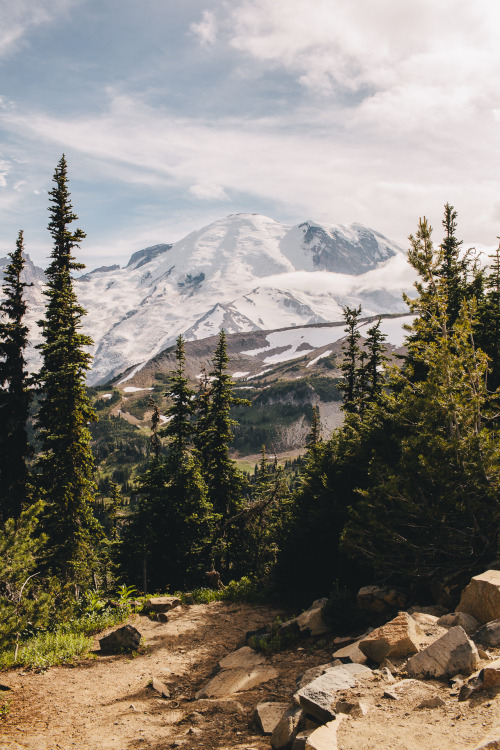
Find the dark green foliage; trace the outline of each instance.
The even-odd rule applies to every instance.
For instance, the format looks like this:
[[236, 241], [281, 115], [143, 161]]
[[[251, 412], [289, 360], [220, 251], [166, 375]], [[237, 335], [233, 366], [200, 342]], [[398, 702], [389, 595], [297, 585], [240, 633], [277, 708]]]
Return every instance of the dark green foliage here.
[[360, 353], [359, 341], [361, 337], [359, 330], [359, 319], [361, 315], [361, 306], [352, 309], [346, 306], [344, 312], [345, 331], [348, 335], [342, 345], [342, 349], [344, 356], [340, 368], [343, 374], [343, 381], [339, 386], [343, 393], [344, 409], [350, 413], [357, 410], [358, 386], [359, 374], [358, 365], [358, 361]]
[[28, 500], [28, 473], [27, 461], [31, 452], [28, 442], [27, 426], [32, 395], [26, 368], [25, 353], [28, 337], [28, 329], [23, 321], [26, 311], [24, 291], [27, 284], [22, 281], [21, 277], [25, 263], [23, 240], [23, 233], [19, 232], [15, 250], [9, 255], [10, 261], [6, 268], [3, 285], [4, 300], [0, 305], [0, 422], [1, 426], [0, 439], [0, 523], [4, 523], [10, 517], [18, 518], [24, 505]]
[[45, 318], [41, 323], [44, 341], [40, 346], [43, 362], [38, 379], [42, 396], [38, 418], [39, 432], [42, 450], [37, 463], [39, 475], [39, 487], [47, 503], [43, 519], [43, 528], [48, 537], [46, 561], [51, 570], [58, 575], [62, 582], [84, 584], [89, 578], [96, 544], [101, 532], [92, 512], [95, 488], [94, 481], [94, 463], [90, 445], [91, 436], [87, 425], [96, 419], [86, 390], [85, 379], [91, 359], [87, 349], [92, 343], [90, 338], [80, 332], [84, 309], [78, 304], [73, 284], [72, 271], [83, 269], [83, 264], [76, 262], [72, 253], [86, 235], [79, 228], [72, 233], [68, 227], [77, 217], [72, 209], [67, 183], [67, 166], [63, 155], [56, 169], [53, 180], [56, 186], [50, 191], [50, 216], [49, 229], [54, 242], [50, 265], [46, 271], [47, 285], [45, 292], [47, 299]]
[[185, 374], [185, 354], [183, 337], [179, 336], [177, 340], [175, 354], [177, 366], [170, 376], [169, 387], [166, 394], [173, 401], [167, 413], [169, 420], [166, 427], [162, 429], [161, 434], [166, 436], [169, 442], [169, 459], [173, 465], [188, 451], [192, 444], [193, 425], [192, 420], [194, 412], [194, 392], [189, 387], [187, 378]]
[[47, 582], [41, 578], [38, 560], [45, 537], [36, 535], [42, 504], [39, 502], [24, 510], [16, 521], [11, 517], [0, 531], [0, 648], [5, 648], [14, 643], [30, 629], [35, 629], [46, 625], [51, 603]]

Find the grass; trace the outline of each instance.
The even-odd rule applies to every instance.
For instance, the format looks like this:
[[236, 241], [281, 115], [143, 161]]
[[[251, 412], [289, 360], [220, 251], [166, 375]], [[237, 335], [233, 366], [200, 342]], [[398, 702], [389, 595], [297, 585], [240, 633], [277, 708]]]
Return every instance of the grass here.
[[21, 666], [37, 670], [45, 669], [51, 666], [71, 662], [75, 657], [87, 652], [91, 648], [93, 639], [81, 633], [65, 632], [58, 630], [54, 632], [43, 633], [33, 637], [19, 647], [16, 659], [14, 646], [0, 653], [0, 669], [6, 669]]

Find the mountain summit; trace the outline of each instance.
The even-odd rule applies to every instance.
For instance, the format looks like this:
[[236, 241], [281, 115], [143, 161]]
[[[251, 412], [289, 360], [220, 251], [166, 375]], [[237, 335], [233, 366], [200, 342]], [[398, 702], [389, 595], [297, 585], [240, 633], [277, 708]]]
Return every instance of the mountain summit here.
[[364, 314], [406, 312], [400, 289], [409, 287], [404, 275], [405, 257], [401, 247], [360, 223], [348, 226], [324, 224], [309, 220], [294, 226], [287, 226], [261, 215], [234, 214], [191, 233], [176, 243], [155, 245], [135, 252], [124, 269], [117, 266], [102, 267], [84, 275], [76, 281], [78, 298], [88, 312], [84, 327], [95, 341], [94, 364], [90, 379], [92, 383], [104, 382], [133, 366], [139, 367], [167, 347], [182, 333], [188, 341], [214, 335], [222, 328], [231, 333], [342, 320], [342, 306], [362, 304]]

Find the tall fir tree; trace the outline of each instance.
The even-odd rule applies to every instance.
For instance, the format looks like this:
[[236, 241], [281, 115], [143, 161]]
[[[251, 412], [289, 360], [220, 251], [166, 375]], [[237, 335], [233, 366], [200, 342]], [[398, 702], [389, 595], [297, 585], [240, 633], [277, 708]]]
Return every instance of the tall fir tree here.
[[92, 439], [87, 425], [96, 419], [86, 389], [86, 374], [90, 367], [91, 357], [87, 349], [93, 341], [80, 331], [85, 310], [78, 304], [71, 272], [83, 269], [84, 265], [75, 260], [73, 253], [86, 235], [80, 228], [72, 232], [69, 225], [78, 218], [74, 212], [70, 201], [66, 159], [63, 155], [56, 168], [53, 179], [55, 186], [50, 192], [50, 221], [48, 227], [54, 242], [50, 265], [46, 271], [47, 285], [45, 292], [47, 302], [44, 320], [40, 322], [44, 340], [40, 346], [43, 362], [39, 375], [41, 402], [38, 417], [39, 433], [42, 449], [38, 464], [40, 488], [47, 505], [43, 520], [43, 528], [48, 538], [46, 550], [47, 564], [63, 584], [85, 585], [90, 575], [96, 542], [102, 532], [92, 512], [95, 489], [93, 456], [90, 443]]
[[21, 278], [25, 263], [23, 237], [23, 232], [19, 231], [15, 250], [9, 254], [10, 261], [5, 272], [3, 285], [4, 299], [0, 306], [0, 421], [2, 428], [0, 435], [0, 523], [4, 523], [9, 518], [18, 519], [23, 506], [29, 499], [29, 481], [28, 460], [30, 453], [27, 430], [32, 393], [26, 368], [25, 351], [28, 339], [28, 329], [24, 322], [27, 307], [24, 292], [27, 285]]
[[365, 346], [367, 354], [366, 369], [366, 377], [367, 399], [371, 401], [378, 399], [384, 387], [385, 379], [383, 368], [384, 364], [388, 361], [385, 344], [386, 336], [381, 330], [381, 317], [377, 321], [373, 326], [367, 330], [367, 337], [365, 342]]
[[358, 365], [358, 360], [360, 352], [359, 342], [360, 338], [359, 327], [359, 319], [361, 315], [361, 305], [357, 308], [350, 308], [347, 306], [343, 309], [345, 326], [346, 338], [342, 345], [343, 356], [343, 360], [340, 368], [343, 374], [343, 381], [339, 386], [343, 392], [344, 411], [353, 412], [357, 411], [358, 379], [359, 372]]

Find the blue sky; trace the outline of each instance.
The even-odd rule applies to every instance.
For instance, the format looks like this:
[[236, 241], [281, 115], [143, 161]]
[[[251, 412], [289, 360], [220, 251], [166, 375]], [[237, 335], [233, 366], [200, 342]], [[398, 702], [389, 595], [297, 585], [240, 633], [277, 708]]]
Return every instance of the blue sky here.
[[438, 241], [443, 204], [449, 200], [459, 211], [459, 230], [466, 243], [493, 247], [500, 232], [500, 46], [498, 42], [500, 7], [490, 0], [166, 0], [0, 0], [0, 256], [13, 249], [18, 230], [24, 228], [27, 251], [41, 265], [51, 249], [47, 226], [47, 194], [54, 168], [64, 151], [68, 160], [73, 205], [88, 236], [82, 247], [81, 259], [88, 267], [125, 262], [132, 252], [148, 245], [175, 240], [213, 220], [234, 212], [259, 212], [290, 224], [310, 218], [333, 223], [362, 222], [404, 244], [422, 214], [430, 217]]

